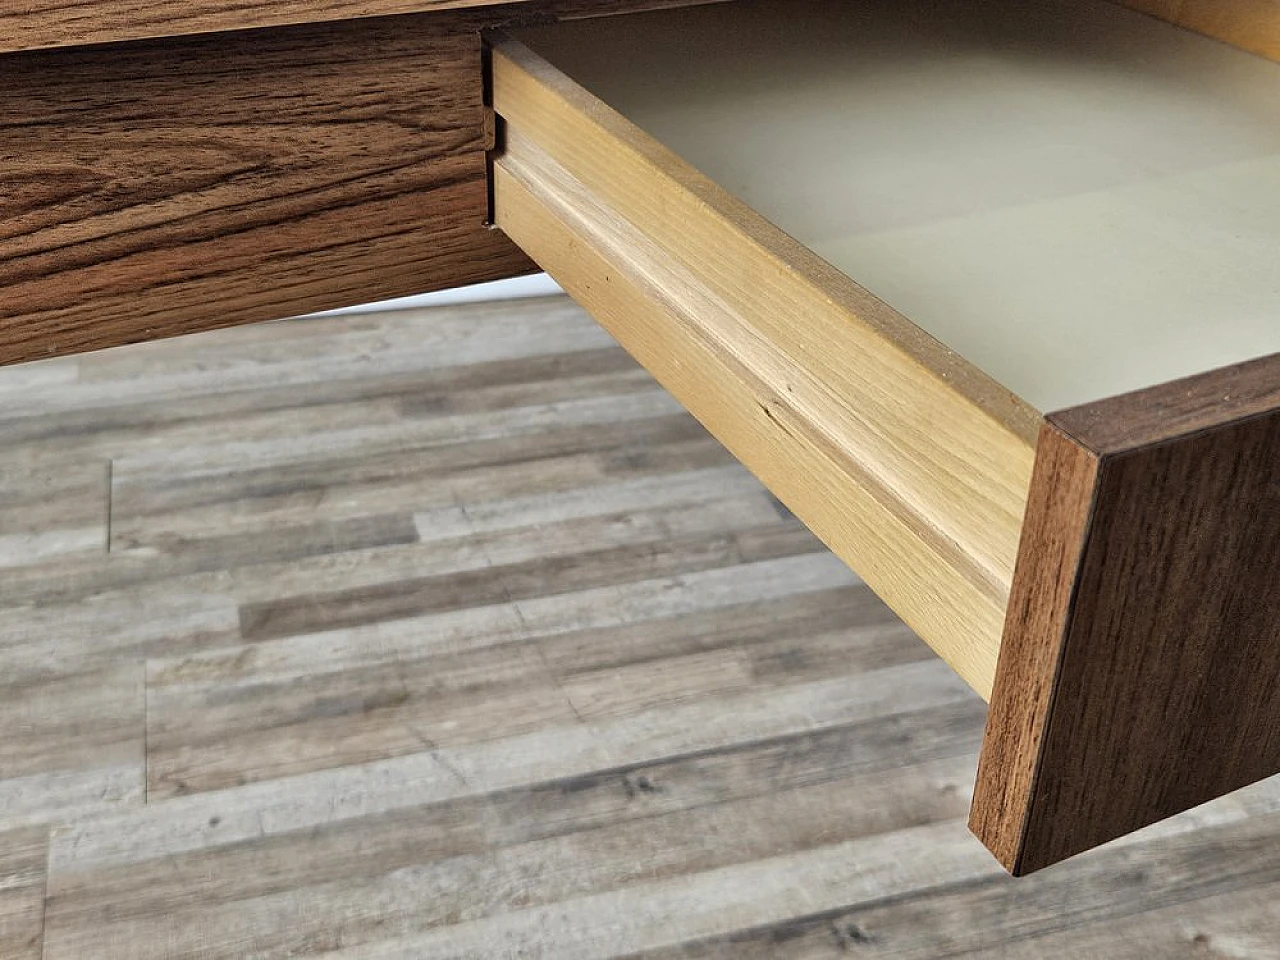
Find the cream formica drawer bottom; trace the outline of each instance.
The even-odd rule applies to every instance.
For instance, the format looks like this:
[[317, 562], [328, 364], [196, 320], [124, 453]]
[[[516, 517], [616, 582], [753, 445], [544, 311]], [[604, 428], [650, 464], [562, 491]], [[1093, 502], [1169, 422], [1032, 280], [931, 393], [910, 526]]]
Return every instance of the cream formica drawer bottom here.
[[494, 218], [992, 705], [970, 825], [1011, 871], [1026, 873], [1280, 770], [1280, 66], [1099, 0], [854, 0], [744, 2], [530, 30], [492, 41], [492, 103], [501, 121], [493, 168]]

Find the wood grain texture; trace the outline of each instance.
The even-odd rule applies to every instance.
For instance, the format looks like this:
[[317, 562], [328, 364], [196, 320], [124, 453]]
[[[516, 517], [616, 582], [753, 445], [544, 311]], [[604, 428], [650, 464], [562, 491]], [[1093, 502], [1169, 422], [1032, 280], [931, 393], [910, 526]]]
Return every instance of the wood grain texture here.
[[463, 15], [369, 21], [90, 50], [0, 57], [0, 88], [4, 88], [0, 178], [7, 186], [0, 204], [0, 362], [12, 362], [472, 282], [530, 270], [532, 265], [504, 238], [483, 226], [487, 205], [477, 22]]
[[[971, 813], [970, 828], [1011, 872], [1019, 866], [1029, 799], [1033, 792], [1041, 758], [1039, 747], [1052, 703], [1061, 659], [1061, 646], [1043, 639], [1060, 636], [1075, 601], [1078, 566], [1091, 519], [1098, 463], [1048, 422], [1042, 428], [1019, 551], [1018, 565], [1007, 612], [1002, 651], [997, 668], [984, 742], [978, 768], [978, 788]], [[1027, 577], [1029, 568], [1042, 573], [1039, 577]]]
[[[246, 326], [0, 372], [0, 446], [31, 470], [115, 462], [112, 553], [29, 559], [0, 576], [0, 768], [0, 956], [17, 960], [504, 957], [784, 960], [1033, 956], [1128, 958], [1225, 956], [1270, 960], [1280, 854], [1280, 780], [1257, 785], [1132, 839], [1024, 881], [1012, 881], [964, 828], [985, 706], [866, 587], [812, 539], [771, 560], [704, 548], [698, 570], [689, 567], [691, 541], [781, 542], [801, 535], [795, 521], [685, 413], [645, 405], [663, 393], [583, 311], [561, 299]], [[130, 792], [105, 775], [99, 750], [75, 747], [91, 719], [150, 728], [128, 769]], [[364, 621], [244, 638], [241, 609], [289, 614], [340, 598]], [[441, 587], [437, 611], [359, 603], [427, 578]], [[468, 573], [519, 569], [510, 603], [465, 587]], [[598, 572], [594, 549], [619, 548]], [[36, 758], [11, 778], [20, 749]], [[118, 683], [135, 692], [113, 707]]]
[[1113, 0], [1126, 6], [1204, 34], [1276, 61], [1280, 61], [1280, 0]]
[[[1032, 458], [1036, 414], [746, 208], [517, 42], [505, 41], [494, 52], [494, 105], [508, 124], [495, 175], [495, 220], [604, 324], [650, 371], [871, 585], [985, 697], [990, 688]], [[895, 399], [904, 394], [916, 399], [908, 408]]]
[[716, 0], [248, 0], [181, 0], [161, 3], [153, 0], [98, 0], [89, 8], [72, 0], [38, 0], [22, 3], [6, 0], [0, 6], [0, 53], [34, 49], [86, 45], [217, 32], [483, 7], [489, 23], [510, 23], [545, 16], [548, 8], [563, 16], [591, 16]]
[[[948, 885], [907, 898], [875, 902], [844, 910], [820, 912], [674, 948], [636, 954], [629, 960], [837, 960], [851, 956], [874, 960], [932, 960], [954, 958], [1014, 957], [1041, 960], [1051, 957], [1154, 958], [1236, 957], [1269, 960], [1276, 955], [1265, 946], [1273, 921], [1257, 905], [1280, 879], [1280, 851], [1271, 838], [1280, 818], [1270, 815], [1241, 824], [1210, 825], [1144, 842], [1121, 845], [1097, 855], [1077, 858], [1050, 872], [1011, 882], [1005, 877]], [[1261, 890], [1241, 889], [1246, 872]]]
[[1051, 416], [1041, 441], [1019, 571], [1015, 581], [971, 821], [974, 830], [1015, 874], [1034, 870], [1280, 771], [1280, 355]]
[[48, 855], [48, 829], [41, 826], [12, 831], [0, 831], [0, 955], [11, 960], [40, 960], [42, 954], [46, 871]]
[[52, 469], [44, 465], [24, 463], [19, 461], [8, 465], [0, 463], [0, 569], [28, 565], [33, 559], [98, 555], [106, 550], [110, 464], [104, 461], [94, 463], [91, 458], [71, 466]]

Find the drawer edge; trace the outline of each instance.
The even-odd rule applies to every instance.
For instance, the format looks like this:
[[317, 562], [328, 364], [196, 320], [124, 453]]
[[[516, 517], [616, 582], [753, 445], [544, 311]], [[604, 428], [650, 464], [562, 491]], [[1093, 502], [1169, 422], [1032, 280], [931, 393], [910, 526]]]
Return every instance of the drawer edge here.
[[1278, 354], [1051, 415], [1044, 428], [977, 779], [970, 827], [1013, 874], [1029, 873], [1280, 772], [1280, 358]]
[[[798, 245], [673, 157], [647, 154], [663, 150], [596, 101], [563, 99], [565, 78], [530, 75], [538, 59], [513, 41], [501, 41], [493, 53], [495, 106], [504, 123], [494, 170], [495, 222], [568, 290], [984, 697], [989, 696], [1031, 471], [1038, 415], [814, 256], [787, 257]], [[661, 214], [643, 207], [657, 189]], [[602, 119], [624, 125], [619, 137]], [[946, 355], [933, 364], [932, 350]]]

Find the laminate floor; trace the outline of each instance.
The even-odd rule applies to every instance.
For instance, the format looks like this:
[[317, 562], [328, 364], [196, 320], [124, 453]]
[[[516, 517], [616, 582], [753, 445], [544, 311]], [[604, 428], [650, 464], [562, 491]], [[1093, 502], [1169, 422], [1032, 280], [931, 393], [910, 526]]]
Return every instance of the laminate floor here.
[[1280, 781], [1264, 783], [1021, 882], [1008, 879], [965, 829], [984, 705], [575, 306], [556, 299], [280, 322], [0, 371], [0, 958], [659, 958], [1280, 958]]

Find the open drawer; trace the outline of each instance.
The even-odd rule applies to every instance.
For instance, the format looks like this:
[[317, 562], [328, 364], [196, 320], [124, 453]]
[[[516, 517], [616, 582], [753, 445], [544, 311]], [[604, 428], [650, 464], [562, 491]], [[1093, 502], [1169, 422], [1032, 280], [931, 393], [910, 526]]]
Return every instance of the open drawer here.
[[970, 826], [1012, 872], [1032, 871], [1280, 770], [1280, 66], [1100, 0], [746, 0], [736, 3], [523, 31], [493, 38], [491, 97], [500, 122], [492, 175], [494, 218], [991, 704]]

